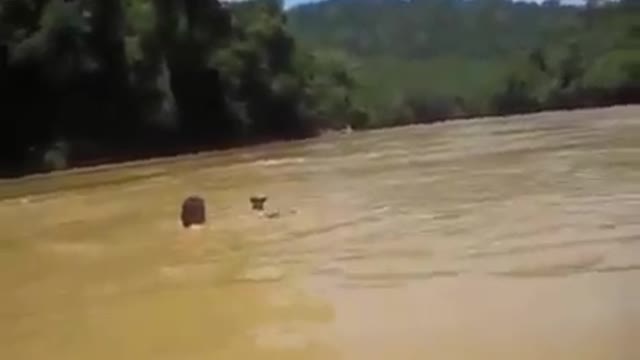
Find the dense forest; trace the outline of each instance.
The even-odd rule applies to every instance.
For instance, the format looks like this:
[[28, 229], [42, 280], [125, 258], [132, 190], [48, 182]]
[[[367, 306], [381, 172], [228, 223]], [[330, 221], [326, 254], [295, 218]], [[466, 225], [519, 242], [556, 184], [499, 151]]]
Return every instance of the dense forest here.
[[556, 0], [542, 2], [515, 2], [503, 0], [330, 0], [294, 8], [289, 14], [289, 26], [299, 43], [318, 52], [332, 52], [340, 54], [358, 86], [354, 88], [353, 98], [356, 103], [369, 110], [368, 122], [361, 126], [383, 126], [413, 122], [427, 122], [456, 117], [536, 111], [547, 109], [599, 106], [640, 101], [640, 0], [608, 1], [588, 0], [581, 6], [568, 6]]
[[203, 0], [1, 0], [0, 11], [0, 176], [13, 176], [86, 164], [172, 154], [272, 140], [309, 137], [328, 129], [376, 127], [493, 114], [640, 102], [640, 11], [637, 0], [613, 2], [591, 1], [584, 7], [565, 6], [554, 0], [542, 4], [489, 0], [332, 0], [300, 6], [285, 12], [281, 0], [254, 0], [235, 2]]
[[298, 49], [287, 29], [282, 3], [277, 0], [261, 0], [227, 4], [212, 0], [3, 0], [0, 4], [0, 73], [1, 95], [0, 148], [2, 176], [11, 176], [78, 165], [178, 153], [251, 142], [312, 136], [322, 129], [342, 126], [335, 122], [355, 112], [349, 105], [350, 81], [344, 69], [330, 57], [324, 59]]

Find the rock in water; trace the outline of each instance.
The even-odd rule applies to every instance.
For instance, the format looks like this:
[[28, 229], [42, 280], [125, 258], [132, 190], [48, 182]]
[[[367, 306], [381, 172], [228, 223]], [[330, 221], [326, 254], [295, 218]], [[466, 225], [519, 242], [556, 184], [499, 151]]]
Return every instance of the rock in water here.
[[191, 196], [184, 200], [182, 205], [181, 218], [182, 223], [185, 228], [187, 228], [193, 225], [200, 225], [206, 223], [206, 216], [205, 201], [201, 197], [195, 196]]
[[250, 198], [250, 201], [252, 205], [252, 209], [254, 210], [258, 210], [260, 211], [264, 209], [264, 204], [267, 200], [267, 196], [263, 195], [255, 195]]

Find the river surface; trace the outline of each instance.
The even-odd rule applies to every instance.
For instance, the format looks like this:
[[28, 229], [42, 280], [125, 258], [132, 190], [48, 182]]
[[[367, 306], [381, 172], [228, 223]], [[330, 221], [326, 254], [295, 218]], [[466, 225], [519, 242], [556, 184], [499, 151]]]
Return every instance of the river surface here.
[[[45, 360], [356, 359], [640, 360], [640, 106], [598, 110], [553, 113], [373, 131], [201, 155], [68, 172], [0, 182], [0, 358], [8, 360]], [[208, 223], [199, 229], [183, 230], [178, 221], [180, 202], [193, 193], [206, 198]], [[260, 192], [268, 195], [267, 210], [280, 216], [261, 216], [250, 209], [249, 196]]]

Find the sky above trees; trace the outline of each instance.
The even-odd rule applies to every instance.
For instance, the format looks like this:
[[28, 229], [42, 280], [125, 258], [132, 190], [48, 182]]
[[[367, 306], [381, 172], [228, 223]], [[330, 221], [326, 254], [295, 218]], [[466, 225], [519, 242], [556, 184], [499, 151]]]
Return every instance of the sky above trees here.
[[[288, 8], [298, 5], [312, 2], [323, 1], [321, 0], [285, 0], [285, 7]], [[562, 0], [563, 3], [572, 4], [578, 4], [583, 3], [586, 1], [584, 0]], [[540, 2], [543, 0], [530, 0], [533, 1]]]

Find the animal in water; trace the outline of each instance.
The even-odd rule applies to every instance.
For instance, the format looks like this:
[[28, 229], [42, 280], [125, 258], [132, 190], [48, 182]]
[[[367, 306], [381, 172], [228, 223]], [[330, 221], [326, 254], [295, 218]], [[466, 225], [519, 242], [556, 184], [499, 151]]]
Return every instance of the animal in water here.
[[203, 198], [198, 196], [190, 196], [185, 199], [182, 204], [181, 215], [181, 220], [183, 227], [188, 228], [194, 225], [203, 225], [206, 221], [206, 211], [205, 202]]
[[266, 195], [260, 195], [254, 195], [250, 197], [250, 202], [253, 210], [260, 211], [264, 210], [264, 205], [267, 199], [268, 199]]

